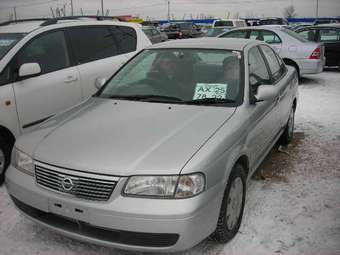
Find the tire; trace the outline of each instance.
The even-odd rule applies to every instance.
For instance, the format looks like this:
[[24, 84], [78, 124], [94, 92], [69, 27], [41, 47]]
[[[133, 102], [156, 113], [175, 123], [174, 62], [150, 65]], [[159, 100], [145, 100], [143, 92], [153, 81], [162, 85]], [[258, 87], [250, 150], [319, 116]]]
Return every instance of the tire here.
[[4, 139], [0, 136], [0, 187], [3, 183], [5, 178], [5, 172], [10, 162], [11, 145]]
[[[246, 193], [246, 176], [244, 167], [240, 164], [236, 164], [233, 168], [228, 181], [225, 191], [216, 228], [215, 232], [211, 236], [211, 238], [216, 241], [221, 243], [225, 243], [231, 240], [237, 233], [240, 227], [242, 219], [244, 208]], [[234, 217], [230, 217], [231, 215], [231, 210], [235, 205], [234, 212], [235, 212]], [[233, 195], [238, 194], [242, 190], [242, 194], [233, 199]], [[240, 187], [241, 183], [243, 185]]]
[[281, 136], [279, 140], [279, 143], [282, 145], [287, 145], [292, 141], [294, 132], [293, 133], [294, 129], [295, 115], [295, 111], [293, 107], [292, 107], [290, 111], [289, 118], [286, 125], [285, 129]]

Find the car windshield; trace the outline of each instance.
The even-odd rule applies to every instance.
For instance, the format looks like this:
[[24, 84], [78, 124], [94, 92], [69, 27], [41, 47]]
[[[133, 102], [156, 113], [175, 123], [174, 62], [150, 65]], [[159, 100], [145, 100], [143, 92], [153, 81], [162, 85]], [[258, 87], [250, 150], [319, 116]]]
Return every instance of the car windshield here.
[[1, 33], [0, 36], [0, 60], [4, 57], [11, 48], [14, 47], [17, 42], [24, 37], [25, 34], [19, 33]]
[[292, 37], [300, 41], [301, 42], [308, 42], [308, 40], [303, 37], [299, 34], [294, 31], [291, 30], [286, 28], [282, 28], [281, 30], [286, 33], [290, 35]]
[[240, 51], [197, 49], [152, 49], [144, 51], [133, 59], [109, 80], [105, 86], [96, 96], [106, 98], [115, 98], [129, 100], [137, 100], [172, 103], [191, 104], [223, 104], [227, 105], [239, 103], [243, 90], [241, 84], [241, 62], [242, 56]]

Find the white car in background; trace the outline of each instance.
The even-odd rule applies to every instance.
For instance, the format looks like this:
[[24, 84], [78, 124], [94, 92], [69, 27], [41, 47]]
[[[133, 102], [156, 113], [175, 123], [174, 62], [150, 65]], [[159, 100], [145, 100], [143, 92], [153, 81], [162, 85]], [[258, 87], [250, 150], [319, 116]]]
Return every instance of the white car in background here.
[[324, 48], [324, 44], [308, 41], [293, 31], [283, 27], [261, 26], [257, 27], [237, 28], [218, 36], [221, 38], [238, 38], [253, 39], [263, 41], [269, 44], [280, 56], [286, 64], [294, 67], [300, 77], [306, 74], [314, 74], [322, 72], [325, 64]]
[[245, 20], [237, 19], [219, 19], [214, 21], [212, 26], [213, 28], [218, 27], [226, 27], [230, 28], [235, 27], [235, 28], [240, 27], [245, 27], [247, 26], [247, 22], [246, 24]]
[[32, 129], [38, 124], [59, 112], [63, 111], [83, 101], [96, 92], [102, 80], [95, 80], [99, 77], [109, 77], [138, 52], [152, 43], [137, 24], [103, 20], [99, 21], [84, 18], [78, 19], [71, 17], [69, 19], [23, 20], [12, 22], [7, 22], [0, 24], [0, 168], [0, 185], [3, 181], [5, 170], [9, 163], [11, 149], [17, 136]]

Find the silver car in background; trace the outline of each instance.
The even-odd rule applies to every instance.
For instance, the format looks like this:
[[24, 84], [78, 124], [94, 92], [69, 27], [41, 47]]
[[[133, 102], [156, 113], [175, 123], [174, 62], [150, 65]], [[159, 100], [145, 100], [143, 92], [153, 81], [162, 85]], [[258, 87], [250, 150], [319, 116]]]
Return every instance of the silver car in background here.
[[241, 224], [245, 200], [247, 182], [278, 139], [283, 144], [289, 143], [293, 137], [294, 115], [297, 104], [298, 77], [294, 69], [286, 66], [278, 55], [265, 43], [253, 40], [205, 38], [182, 40], [157, 44], [143, 51], [132, 59], [113, 76], [94, 97], [68, 111], [51, 118], [34, 131], [19, 138], [12, 153], [12, 162], [6, 174], [6, 183], [8, 191], [17, 208], [34, 221], [53, 230], [73, 238], [108, 246], [132, 250], [173, 252], [191, 248], [209, 236], [219, 242], [227, 242], [235, 236]]
[[282, 26], [263, 26], [242, 28], [234, 29], [218, 36], [221, 38], [238, 38], [259, 40], [268, 43], [280, 56], [286, 64], [295, 68], [299, 76], [300, 77], [306, 74], [316, 74], [322, 72], [325, 64], [324, 47], [323, 43], [310, 42], [295, 32]]

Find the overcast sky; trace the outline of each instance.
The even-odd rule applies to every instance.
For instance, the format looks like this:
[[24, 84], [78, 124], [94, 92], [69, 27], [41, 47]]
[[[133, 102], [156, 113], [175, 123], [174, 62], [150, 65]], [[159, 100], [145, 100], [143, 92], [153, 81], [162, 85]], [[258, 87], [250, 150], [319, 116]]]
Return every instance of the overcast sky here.
[[[237, 15], [241, 17], [250, 16], [255, 16], [259, 17], [266, 16], [282, 16], [283, 9], [289, 5], [293, 4], [299, 17], [310, 17], [315, 16], [316, 0], [170, 0], [170, 13], [176, 18], [190, 18], [191, 14], [195, 17], [200, 14], [211, 15], [222, 18], [229, 16], [231, 18]], [[143, 18], [149, 17], [157, 19], [165, 19], [167, 14], [167, 0], [104, 0], [104, 10], [109, 9], [111, 15], [137, 15]], [[17, 6], [16, 10], [18, 18], [46, 17], [51, 15], [50, 7], [63, 7], [65, 3], [69, 15], [71, 10], [70, 6], [71, 0], [0, 0], [0, 20], [8, 19], [13, 12], [13, 6]], [[101, 8], [101, 0], [73, 0], [74, 9], [76, 14], [80, 15], [80, 7], [85, 14], [96, 14], [97, 10]], [[319, 16], [340, 16], [340, 0], [319, 0]]]

